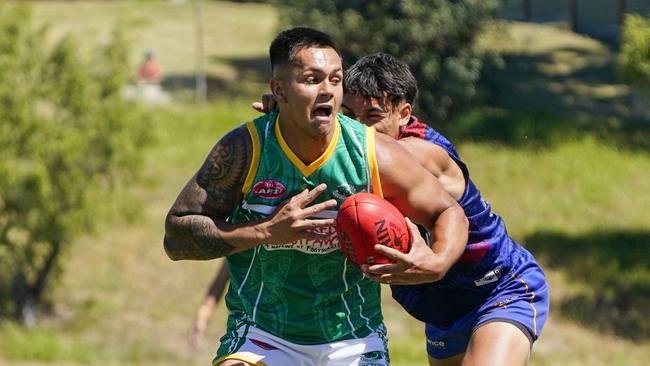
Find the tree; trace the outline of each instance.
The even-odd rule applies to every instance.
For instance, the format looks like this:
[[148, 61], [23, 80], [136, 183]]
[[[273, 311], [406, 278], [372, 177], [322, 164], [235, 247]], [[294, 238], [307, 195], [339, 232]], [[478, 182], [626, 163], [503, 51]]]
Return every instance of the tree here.
[[322, 1], [316, 0], [281, 0], [284, 23], [310, 26], [324, 31], [334, 36], [341, 46], [345, 62], [348, 66], [362, 56], [379, 51], [393, 54], [409, 64], [419, 84], [418, 113], [432, 121], [444, 121], [467, 104], [475, 92], [475, 85], [479, 78], [483, 59], [472, 51], [473, 42], [484, 21], [490, 18], [499, 3], [495, 0], [379, 0], [375, 1], [347, 0]]
[[618, 65], [618, 72], [623, 81], [636, 88], [632, 91], [631, 110], [633, 116], [642, 116], [646, 115], [647, 101], [650, 100], [650, 20], [638, 15], [630, 15], [625, 16], [621, 34], [621, 47]]
[[619, 61], [619, 73], [625, 81], [638, 88], [650, 98], [650, 20], [638, 15], [626, 15], [622, 31], [621, 40], [621, 51]]
[[128, 73], [128, 53], [122, 33], [117, 29], [113, 34], [112, 41], [95, 54], [102, 56], [97, 60], [87, 61], [78, 54], [75, 40], [67, 35], [51, 49], [46, 41], [47, 28], [35, 28], [28, 6], [0, 6], [0, 143], [0, 269], [0, 314], [13, 313], [14, 317], [24, 322], [34, 320], [34, 311], [42, 302], [61, 270], [61, 259], [76, 236], [93, 228], [96, 208], [104, 202], [112, 188], [137, 168], [139, 152], [149, 139], [146, 121], [135, 120], [134, 110], [120, 95]]

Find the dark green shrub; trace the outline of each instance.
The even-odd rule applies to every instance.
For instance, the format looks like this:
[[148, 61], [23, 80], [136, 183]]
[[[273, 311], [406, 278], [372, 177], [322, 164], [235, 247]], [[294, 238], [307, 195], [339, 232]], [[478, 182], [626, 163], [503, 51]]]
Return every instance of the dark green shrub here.
[[311, 26], [335, 36], [341, 47], [347, 67], [363, 55], [380, 51], [395, 55], [409, 64], [418, 81], [420, 90], [416, 112], [430, 121], [439, 121], [448, 119], [450, 115], [464, 107], [475, 93], [475, 86], [481, 71], [482, 57], [472, 51], [473, 42], [485, 20], [491, 17], [497, 6], [497, 0], [430, 0], [426, 1], [404, 0], [379, 0], [375, 1], [345, 0], [322, 1], [316, 0], [281, 0], [284, 24]]

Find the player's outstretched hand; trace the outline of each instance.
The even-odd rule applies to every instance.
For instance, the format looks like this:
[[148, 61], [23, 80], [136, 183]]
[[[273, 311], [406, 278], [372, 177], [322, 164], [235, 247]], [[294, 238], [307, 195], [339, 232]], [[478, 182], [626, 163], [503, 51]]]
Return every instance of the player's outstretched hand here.
[[189, 334], [189, 338], [190, 346], [194, 348], [198, 348], [199, 346], [207, 325], [207, 320], [198, 318], [193, 320], [190, 329]]
[[262, 96], [262, 102], [253, 102], [251, 105], [252, 108], [257, 111], [261, 113], [267, 113], [277, 106], [277, 103], [273, 95], [274, 94], [265, 94], [263, 95]]
[[362, 265], [362, 270], [367, 277], [385, 284], [399, 284], [404, 285], [434, 282], [441, 279], [445, 274], [441, 269], [443, 267], [443, 260], [433, 252], [419, 232], [417, 226], [405, 217], [412, 238], [411, 249], [408, 253], [404, 253], [386, 246], [377, 243], [373, 249], [389, 258], [395, 260], [393, 264]]
[[[335, 223], [335, 218], [321, 219], [315, 219], [311, 218], [326, 210], [336, 206], [337, 202], [333, 199], [310, 206], [306, 206], [314, 201], [327, 188], [326, 184], [321, 184], [310, 190], [305, 190], [283, 202], [267, 220], [263, 226], [268, 238], [265, 242], [271, 244], [285, 244], [300, 239], [329, 239], [332, 234]], [[326, 231], [322, 228], [328, 228]]]

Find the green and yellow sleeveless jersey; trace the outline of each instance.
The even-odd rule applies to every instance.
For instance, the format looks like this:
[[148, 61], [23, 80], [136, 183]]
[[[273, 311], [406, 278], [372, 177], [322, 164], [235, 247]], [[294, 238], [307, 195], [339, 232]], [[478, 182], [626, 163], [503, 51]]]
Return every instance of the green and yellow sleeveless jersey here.
[[[331, 235], [330, 239], [305, 240], [275, 245], [264, 244], [227, 257], [231, 278], [226, 303], [231, 314], [238, 314], [239, 322], [243, 312], [247, 322], [275, 335], [298, 344], [318, 344], [347, 339], [364, 337], [384, 328], [380, 305], [380, 289], [378, 284], [366, 278], [348, 261], [340, 250], [334, 228], [326, 229]], [[335, 198], [340, 206], [345, 198], [356, 192], [373, 192], [381, 196], [375, 153], [375, 130], [339, 114], [331, 143], [321, 157], [307, 166], [288, 148], [280, 132], [277, 113], [270, 113], [246, 124], [253, 141], [253, 160], [243, 188], [243, 199], [228, 220], [233, 223], [247, 222], [269, 216], [285, 199], [323, 183], [327, 183], [327, 189], [312, 204]], [[320, 218], [335, 218], [337, 210], [321, 212]]]

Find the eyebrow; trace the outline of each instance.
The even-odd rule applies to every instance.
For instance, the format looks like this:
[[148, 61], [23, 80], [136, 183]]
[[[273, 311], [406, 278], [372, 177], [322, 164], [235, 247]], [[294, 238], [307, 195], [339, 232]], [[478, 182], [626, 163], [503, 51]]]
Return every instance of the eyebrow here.
[[[324, 74], [326, 73], [322, 68], [316, 67], [307, 67], [309, 68], [304, 68], [303, 71], [308, 71], [324, 73]], [[333, 70], [332, 73], [341, 72], [343, 72], [343, 68], [340, 67]]]

